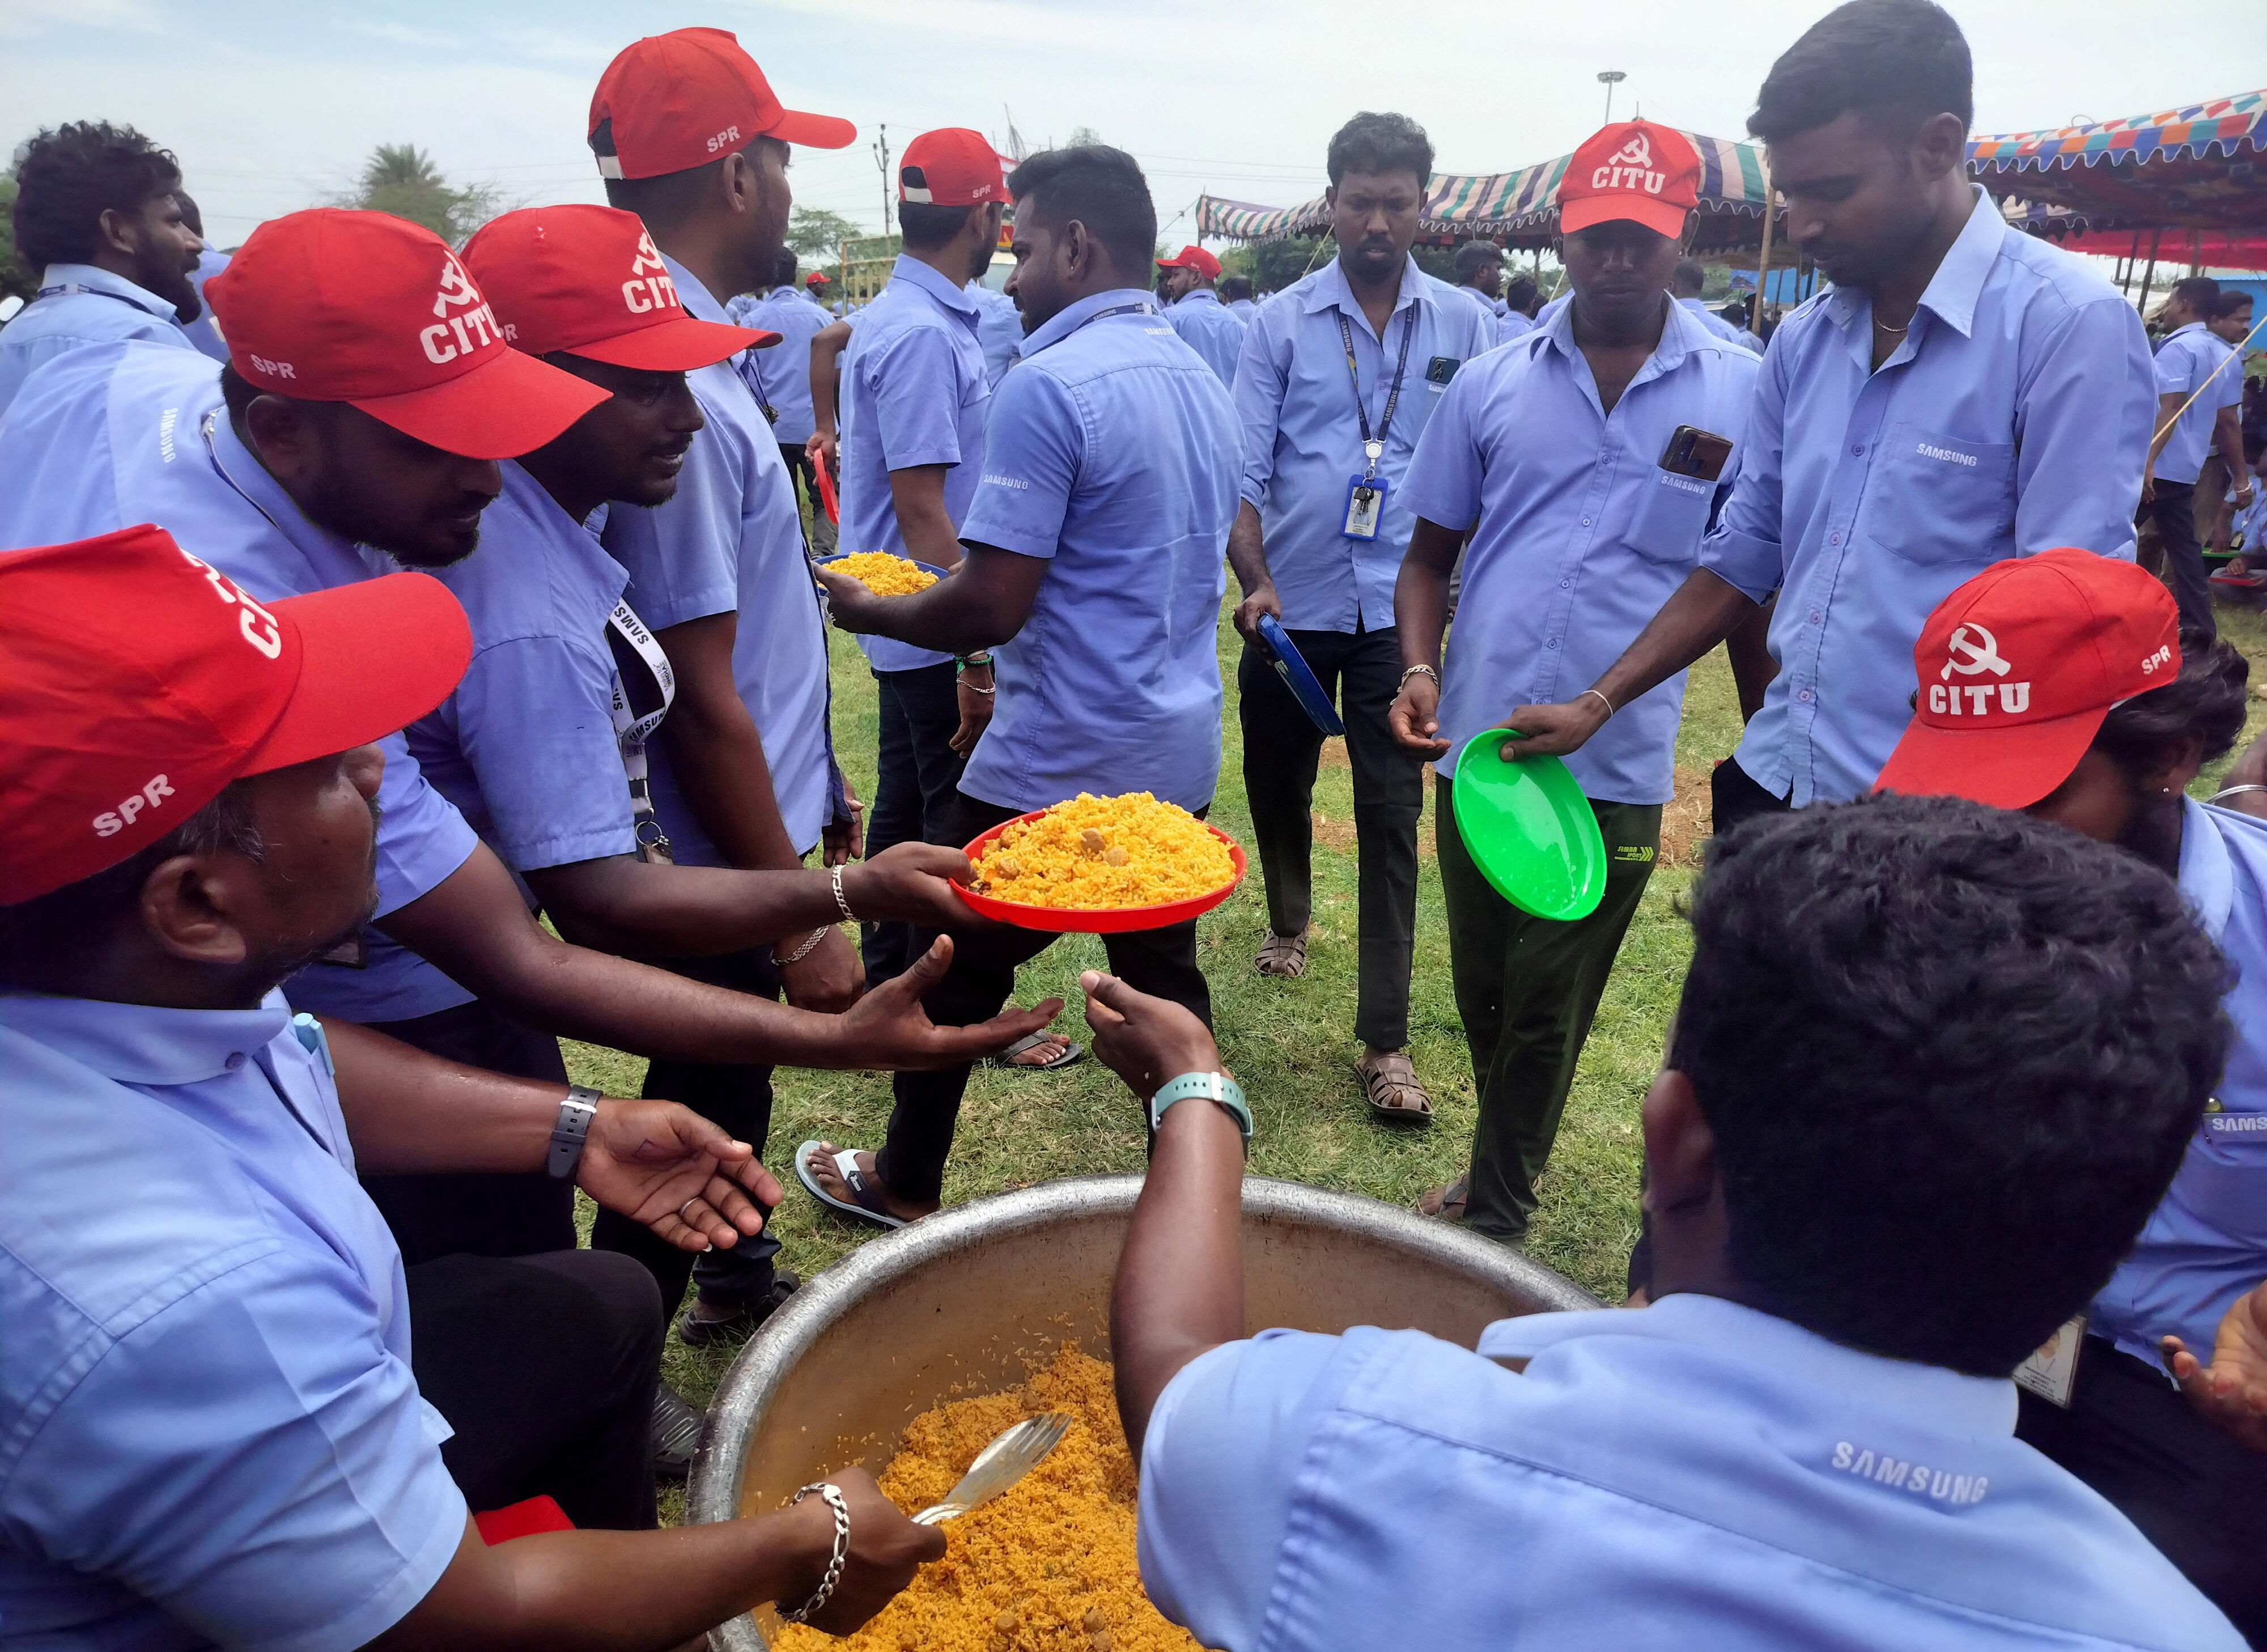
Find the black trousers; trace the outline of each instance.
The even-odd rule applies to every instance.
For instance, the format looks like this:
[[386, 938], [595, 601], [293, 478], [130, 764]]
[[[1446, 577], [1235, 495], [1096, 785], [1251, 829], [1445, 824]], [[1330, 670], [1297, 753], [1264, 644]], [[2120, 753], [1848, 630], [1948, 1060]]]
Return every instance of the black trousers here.
[[[362, 1185], [385, 1217], [408, 1267], [454, 1254], [506, 1259], [576, 1248], [572, 1183], [538, 1172], [364, 1176]], [[512, 1020], [480, 1000], [425, 1016], [376, 1025], [373, 1029], [439, 1057], [506, 1075], [557, 1083], [563, 1099], [569, 1080], [555, 1038]]]
[[2210, 598], [2209, 573], [2196, 528], [2195, 483], [2169, 482], [2159, 477], [2153, 483], [2153, 498], [2141, 504], [2138, 520], [2155, 522], [2165, 559], [2167, 580], [2178, 605], [2180, 627], [2183, 632], [2201, 632], [2206, 638], [2217, 635]]
[[421, 1392], [456, 1430], [441, 1450], [444, 1461], [475, 1512], [496, 1509], [539, 1494], [551, 1494], [577, 1527], [642, 1531], [657, 1524], [649, 1428], [665, 1325], [649, 1276], [626, 1258], [569, 1250], [508, 1259], [456, 1255], [408, 1267], [406, 1274], [411, 1318], [413, 1369]]
[[1623, 940], [1641, 899], [1657, 856], [1662, 806], [1591, 802], [1608, 851], [1608, 870], [1603, 899], [1591, 915], [1568, 922], [1535, 917], [1515, 907], [1486, 882], [1458, 833], [1453, 811], [1453, 782], [1435, 782], [1436, 843], [1448, 915], [1453, 983], [1478, 1094], [1478, 1115], [1467, 1180], [1466, 1228], [1504, 1244], [1522, 1241], [1537, 1201], [1534, 1186], [1546, 1166], [1583, 1047]]
[[[768, 1229], [752, 1238], [743, 1236], [734, 1246], [694, 1254], [671, 1245], [628, 1217], [601, 1209], [594, 1221], [591, 1248], [634, 1258], [650, 1274], [666, 1312], [674, 1313], [691, 1280], [703, 1300], [721, 1305], [753, 1303], [771, 1291], [780, 1244]], [[707, 1118], [764, 1156], [774, 1098], [770, 1066], [704, 1063], [658, 1058], [651, 1061], [641, 1097], [676, 1101]], [[767, 946], [713, 958], [656, 961], [686, 978], [775, 1000], [783, 995], [779, 975]]]
[[[879, 691], [878, 776], [866, 836], [866, 855], [869, 858], [901, 842], [947, 843], [943, 830], [966, 761], [949, 744], [959, 725], [956, 666], [950, 661], [913, 670], [873, 673]], [[862, 952], [869, 989], [903, 973], [913, 959], [914, 929], [907, 923], [862, 924]]]
[[2021, 1395], [2017, 1435], [2101, 1494], [2129, 1519], [2256, 1645], [2267, 1645], [2267, 1456], [2251, 1451], [2197, 1415], [2162, 1372], [2097, 1336], [2083, 1341], [2068, 1411], [2024, 1391]]
[[814, 466], [802, 444], [779, 444], [782, 461], [789, 474], [791, 489], [798, 488], [809, 508], [810, 529], [805, 538], [808, 554], [820, 557], [833, 555], [839, 547], [838, 527], [827, 517], [817, 487]]
[[1745, 772], [1734, 756], [1718, 763], [1711, 776], [1712, 834], [1721, 836], [1749, 819], [1789, 811], [1789, 798], [1773, 796]]
[[[894, 1196], [917, 1201], [937, 1200], [970, 1068], [965, 1065], [932, 1072], [897, 1074], [893, 1079], [894, 1106], [884, 1145], [877, 1155], [877, 1170]], [[1013, 993], [1016, 967], [1044, 951], [1056, 936], [1050, 933], [1017, 929], [956, 934], [954, 958], [946, 975], [922, 1002], [933, 1024], [965, 1026], [997, 1014]], [[1195, 920], [1161, 929], [1104, 936], [1110, 969], [1137, 990], [1182, 1004], [1211, 1024], [1209, 990], [1196, 958]], [[965, 844], [992, 826], [1023, 812], [957, 793], [945, 823], [950, 841]], [[916, 932], [921, 947], [935, 937], [928, 932]]]
[[[1358, 852], [1358, 992], [1354, 1035], [1376, 1049], [1397, 1050], [1406, 1045], [1418, 874], [1417, 829], [1423, 805], [1422, 758], [1393, 740], [1385, 718], [1398, 693], [1402, 666], [1396, 628], [1354, 633], [1299, 630], [1288, 633], [1326, 693], [1340, 704], [1352, 770]], [[1306, 930], [1312, 909], [1311, 803], [1323, 736], [1259, 650], [1246, 643], [1237, 671], [1244, 774], [1273, 933], [1288, 936]]]

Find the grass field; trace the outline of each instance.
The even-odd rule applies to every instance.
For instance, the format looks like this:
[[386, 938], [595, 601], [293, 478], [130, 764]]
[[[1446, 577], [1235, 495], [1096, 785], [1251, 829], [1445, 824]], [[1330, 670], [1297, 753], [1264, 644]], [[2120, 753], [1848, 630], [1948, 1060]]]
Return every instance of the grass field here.
[[[1350, 777], [1340, 742], [1330, 743], [1317, 789], [1316, 909], [1309, 973], [1296, 981], [1262, 980], [1251, 966], [1267, 925], [1257, 866], [1236, 897], [1199, 922], [1223, 1057], [1237, 1073], [1256, 1112], [1253, 1173], [1328, 1186], [1405, 1205], [1464, 1167], [1474, 1120], [1474, 1090], [1452, 994], [1429, 806], [1424, 825], [1410, 1049], [1438, 1111], [1430, 1128], [1389, 1127], [1370, 1120], [1354, 1071], [1355, 872]], [[1529, 1253], [1608, 1300], [1618, 1300], [1637, 1219], [1638, 1106], [1653, 1072], [1690, 951], [1679, 907], [1707, 826], [1707, 773], [1736, 744], [1740, 724], [1728, 669], [1719, 651], [1693, 670], [1678, 746], [1678, 797], [1665, 819], [1662, 857], [1624, 948], [1585, 1053], [1530, 1237]], [[1092, 1059], [1054, 1076], [979, 1070], [972, 1076], [945, 1186], [948, 1204], [1073, 1174], [1140, 1170], [1144, 1140], [1138, 1103]], [[789, 1192], [774, 1221], [789, 1265], [808, 1276], [872, 1233], [824, 1215], [788, 1173], [795, 1144], [815, 1136], [869, 1149], [880, 1144], [891, 1099], [886, 1076], [781, 1072], [767, 1156]], [[833, 637], [837, 749], [862, 797], [872, 797], [876, 738], [875, 686], [855, 647], [839, 633]], [[1021, 973], [1017, 1002], [1060, 994], [1071, 1004], [1060, 1024], [1084, 1041], [1076, 976], [1105, 962], [1097, 939], [1067, 936]], [[613, 1051], [569, 1045], [569, 1064], [579, 1081], [635, 1096], [644, 1063]], [[1241, 841], [1250, 837], [1232, 698], [1214, 821]], [[731, 1351], [693, 1352], [671, 1339], [670, 1377], [691, 1399], [705, 1403]], [[2252, 657], [2256, 682], [2267, 678], [2267, 628], [2255, 613], [2224, 613], [2223, 631]], [[1223, 617], [1220, 634], [1223, 675], [1231, 684], [1237, 639]], [[2267, 704], [2255, 693], [2250, 734], [2267, 723]]]

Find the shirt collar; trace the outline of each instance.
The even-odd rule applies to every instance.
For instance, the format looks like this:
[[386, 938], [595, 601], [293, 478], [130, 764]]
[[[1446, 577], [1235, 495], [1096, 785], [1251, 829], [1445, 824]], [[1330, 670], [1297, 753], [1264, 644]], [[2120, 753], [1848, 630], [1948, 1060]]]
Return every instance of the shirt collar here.
[[1872, 1355], [1835, 1343], [1794, 1323], [1723, 1298], [1677, 1292], [1640, 1311], [1595, 1310], [1540, 1314], [1493, 1323], [1483, 1332], [1477, 1351], [1486, 1359], [1531, 1358], [1561, 1344], [1589, 1337], [1625, 1336], [1681, 1344], [1740, 1365], [1750, 1383], [1786, 1392], [1786, 1415], [1802, 1416], [1838, 1399], [1909, 1418], [1942, 1433], [1990, 1436], [2012, 1435], [2018, 1408], [2012, 1381], [1965, 1376], [1948, 1369]]
[[48, 265], [41, 276], [41, 288], [73, 286], [119, 297], [153, 315], [179, 322], [174, 305], [121, 276], [95, 266], [74, 263], [57, 263]]
[[1192, 290], [1176, 303], [1182, 304], [1207, 301], [1216, 304], [1222, 303], [1215, 290], [1205, 288], [1197, 288]]
[[31, 1039], [120, 1083], [172, 1086], [205, 1082], [242, 1068], [246, 1059], [282, 1034], [292, 1013], [280, 988], [270, 990], [258, 1008], [250, 1010], [202, 1011], [36, 995], [0, 995], [0, 1020]]
[[[1661, 337], [1653, 354], [1632, 378], [1631, 386], [1676, 367], [1695, 347], [1722, 343], [1698, 316], [1684, 307], [1685, 300], [1669, 305]], [[1573, 337], [1574, 303], [1570, 302], [1548, 313], [1538, 327], [1548, 342], [1570, 362], [1580, 357], [1580, 348]]]
[[900, 253], [895, 261], [891, 276], [891, 281], [902, 279], [928, 295], [947, 309], [972, 319], [979, 314], [979, 305], [962, 287], [955, 285], [932, 267], [907, 254]]
[[730, 325], [722, 304], [690, 270], [664, 251], [661, 255], [664, 268], [671, 276], [685, 310], [696, 319], [721, 324]]
[[379, 562], [374, 572], [393, 571], [392, 560], [377, 551], [365, 551], [308, 518], [238, 436], [224, 404], [216, 394], [209, 411], [213, 459], [225, 477], [285, 539], [310, 555], [326, 548]]
[[1043, 350], [1069, 336], [1104, 310], [1136, 305], [1155, 314], [1154, 295], [1142, 289], [1125, 288], [1090, 295], [1065, 308], [1027, 335], [1022, 349], [1023, 360], [1028, 361]]
[[[2011, 231], [1995, 202], [1979, 187], [1971, 185], [1976, 199], [1968, 220], [1938, 265], [1919, 302], [1918, 309], [1926, 309], [1964, 336], [1971, 334], [1977, 305], [1989, 275]], [[1862, 307], [1870, 318], [1870, 300], [1860, 289], [1837, 287], [1828, 300], [1838, 324], [1848, 328], [1858, 319]]]
[[[1334, 257], [1320, 274], [1304, 297], [1304, 309], [1313, 313], [1332, 307], [1339, 308], [1352, 319], [1363, 319], [1363, 312], [1345, 275], [1342, 261]], [[1392, 314], [1426, 297], [1426, 279], [1412, 256], [1406, 256]]]
[[2178, 869], [2178, 883], [2202, 925], [2216, 943], [2219, 941], [2233, 909], [2234, 872], [2232, 857], [2211, 811], [2193, 798], [2184, 797], [2182, 842]]
[[2193, 332], [2204, 331], [2206, 324], [2201, 321], [2193, 321], [2178, 327], [2166, 336], [2165, 342]]

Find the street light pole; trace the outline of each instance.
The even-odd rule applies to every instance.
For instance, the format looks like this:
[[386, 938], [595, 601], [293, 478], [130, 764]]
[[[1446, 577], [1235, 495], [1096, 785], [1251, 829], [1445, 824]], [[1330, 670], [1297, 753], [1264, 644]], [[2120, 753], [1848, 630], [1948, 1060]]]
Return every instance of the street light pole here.
[[1609, 70], [1599, 73], [1596, 79], [1606, 86], [1606, 94], [1604, 123], [1610, 125], [1614, 86], [1627, 77], [1625, 71]]
[[890, 205], [891, 196], [890, 153], [886, 137], [886, 124], [879, 127], [877, 140], [873, 149], [881, 175], [882, 202], [881, 232], [884, 238], [890, 233]]

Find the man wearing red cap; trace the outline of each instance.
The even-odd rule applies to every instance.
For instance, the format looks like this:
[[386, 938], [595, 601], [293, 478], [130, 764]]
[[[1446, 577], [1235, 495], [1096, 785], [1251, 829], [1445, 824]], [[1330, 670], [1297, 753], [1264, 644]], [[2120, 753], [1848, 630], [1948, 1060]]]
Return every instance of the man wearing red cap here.
[[1189, 245], [1174, 258], [1156, 261], [1165, 273], [1163, 294], [1168, 305], [1165, 319], [1214, 370], [1224, 384], [1233, 389], [1237, 361], [1244, 343], [1244, 324], [1228, 313], [1214, 286], [1222, 270], [1218, 258], [1200, 246]]
[[[0, 1427], [12, 1443], [0, 1482], [0, 1608], [11, 1634], [62, 1643], [345, 1648], [494, 1642], [636, 1648], [675, 1641], [764, 1599], [810, 1603], [828, 1628], [853, 1627], [943, 1547], [848, 1472], [813, 1506], [722, 1528], [701, 1547], [657, 1536], [644, 1428], [662, 1345], [649, 1282], [623, 1259], [576, 1252], [507, 1261], [459, 1257], [406, 1269], [356, 1171], [548, 1167], [675, 1244], [699, 1250], [754, 1232], [780, 1190], [747, 1149], [677, 1106], [578, 1094], [562, 1120], [554, 1088], [457, 1068], [360, 1028], [294, 1013], [276, 986], [305, 958], [357, 930], [375, 903], [379, 738], [450, 692], [473, 646], [462, 610], [432, 579], [407, 574], [265, 603], [150, 525], [0, 559], [0, 1113], [12, 1172], [0, 1210], [0, 1288], [10, 1305], [0, 1355]], [[547, 1494], [581, 1528], [488, 1548], [466, 1511]]]
[[1779, 324], [1758, 384], [1753, 446], [1696, 569], [1625, 654], [1571, 699], [1515, 709], [1519, 752], [1566, 754], [1598, 732], [1610, 714], [1687, 666], [1738, 629], [1777, 591], [1767, 642], [1777, 669], [1734, 757], [1713, 771], [1716, 828], [1757, 812], [1854, 797], [1867, 789], [1907, 723], [1911, 643], [1947, 592], [1990, 563], [2061, 546], [2129, 559], [2152, 404], [2146, 341], [2132, 305], [2085, 261], [2020, 231], [1966, 173], [1966, 139], [1974, 102], [1970, 49], [1955, 20], [1932, 0], [1851, 0], [1818, 22], [1772, 66], [1748, 126], [1768, 143], [1771, 180], [1786, 202], [1789, 238], [1834, 284]]
[[1273, 617], [1343, 712], [1358, 844], [1359, 989], [1353, 1031], [1361, 1047], [1354, 1068], [1374, 1116], [1400, 1123], [1429, 1120], [1432, 1104], [1406, 1051], [1418, 877], [1417, 829], [1423, 805], [1422, 760], [1396, 742], [1386, 723], [1403, 662], [1394, 628], [1394, 584], [1414, 520], [1404, 504], [1402, 481], [1422, 430], [1460, 366], [1497, 344], [1493, 319], [1420, 269], [1411, 254], [1434, 159], [1429, 138], [1405, 115], [1361, 113], [1332, 136], [1326, 158], [1336, 258], [1273, 297], [1249, 325], [1234, 384], [1243, 436], [1241, 503], [1228, 553], [1244, 594], [1234, 618], [1247, 643], [1237, 668], [1244, 771], [1269, 911], [1270, 934], [1254, 961], [1260, 974], [1292, 978], [1305, 973], [1312, 901], [1312, 793], [1324, 734], [1279, 678], [1257, 630], [1261, 617]]
[[[1427, 1194], [1423, 1206], [1506, 1244], [1522, 1240], [1588, 1031], [1657, 855], [1662, 808], [1671, 797], [1683, 676], [1618, 710], [1613, 725], [1568, 760], [1608, 846], [1605, 895], [1588, 917], [1563, 923], [1520, 913], [1486, 881], [1456, 827], [1451, 793], [1495, 757], [1464, 755], [1463, 745], [1525, 701], [1548, 701], [1609, 665], [1696, 565], [1701, 538], [1735, 474], [1758, 363], [1672, 300], [1668, 289], [1698, 192], [1700, 158], [1682, 135], [1642, 121], [1606, 127], [1578, 147], [1560, 189], [1561, 251], [1574, 300], [1530, 333], [1465, 366], [1442, 400], [1412, 459], [1404, 491], [1416, 524], [1398, 582], [1395, 619], [1405, 666], [1390, 719], [1396, 738], [1437, 767], [1434, 813], [1457, 1003], [1471, 1051], [1479, 1115], [1467, 1176]], [[1450, 578], [1462, 552], [1463, 585], [1444, 673], [1441, 657]]]
[[[745, 356], [696, 371], [690, 381], [708, 423], [665, 506], [611, 511], [603, 543], [630, 573], [632, 602], [655, 631], [678, 672], [678, 704], [651, 755], [654, 806], [680, 864], [793, 869], [822, 841], [830, 864], [855, 854], [857, 818], [832, 755], [824, 618], [811, 578], [791, 484], [751, 366]], [[725, 298], [770, 281], [792, 205], [785, 169], [790, 143], [840, 149], [856, 136], [849, 122], [784, 109], [754, 62], [729, 32], [693, 27], [638, 40], [620, 53], [603, 73], [590, 107], [588, 135], [611, 203], [642, 217], [688, 315], [723, 324]], [[862, 983], [855, 948], [832, 929], [781, 965], [745, 954], [727, 966], [737, 987], [811, 1008], [841, 1009]]]
[[1913, 655], [1920, 690], [1913, 720], [1879, 777], [1882, 790], [1956, 796], [2030, 813], [2123, 848], [2173, 877], [2236, 973], [2223, 1003], [2235, 1038], [2203, 1116], [2192, 1121], [2170, 1190], [2091, 1304], [2024, 1369], [2020, 1435], [2112, 1501], [2257, 1644], [2267, 1638], [2267, 1591], [2256, 1560], [2267, 1539], [2267, 826], [2186, 796], [2199, 768], [2225, 756], [2245, 726], [2247, 663], [2233, 647], [2190, 635], [2183, 654], [2175, 599], [2156, 578], [2131, 564], [2062, 548], [1997, 565], [1955, 590], [1931, 616]]

